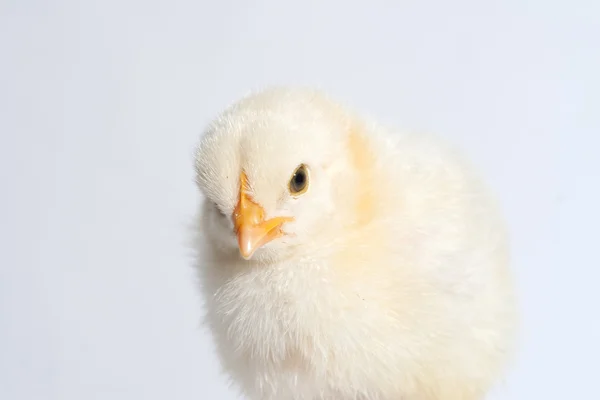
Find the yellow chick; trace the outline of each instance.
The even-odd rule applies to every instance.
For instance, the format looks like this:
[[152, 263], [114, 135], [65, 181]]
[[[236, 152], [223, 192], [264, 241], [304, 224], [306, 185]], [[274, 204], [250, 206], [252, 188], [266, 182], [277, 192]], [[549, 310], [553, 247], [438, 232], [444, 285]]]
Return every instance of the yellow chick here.
[[319, 91], [300, 88], [272, 88], [248, 95], [229, 107], [209, 125], [196, 151], [197, 182], [204, 199], [199, 220], [198, 267], [206, 308], [205, 322], [212, 333], [224, 370], [244, 397], [254, 400], [357, 400], [480, 400], [503, 375], [513, 347], [516, 316], [504, 223], [492, 197], [462, 158], [439, 140], [424, 135], [397, 133], [368, 122]]

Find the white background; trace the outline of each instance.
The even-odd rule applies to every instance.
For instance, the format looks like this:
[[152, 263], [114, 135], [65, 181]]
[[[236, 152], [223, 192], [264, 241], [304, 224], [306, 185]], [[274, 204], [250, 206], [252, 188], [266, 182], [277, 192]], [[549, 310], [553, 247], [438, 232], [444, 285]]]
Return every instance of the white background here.
[[0, 399], [234, 399], [218, 369], [209, 338], [200, 329], [201, 304], [194, 281], [188, 231], [199, 197], [193, 183], [192, 150], [204, 126], [221, 108], [253, 88], [275, 83], [317, 85], [362, 111], [401, 128], [432, 131], [451, 139], [474, 160], [501, 199], [512, 232], [514, 267], [518, 282], [523, 320], [520, 353], [507, 378], [491, 399], [600, 399], [600, 336], [599, 185], [600, 1], [408, 1], [336, 2], [234, 1], [45, 1], [3, 0], [0, 9]]

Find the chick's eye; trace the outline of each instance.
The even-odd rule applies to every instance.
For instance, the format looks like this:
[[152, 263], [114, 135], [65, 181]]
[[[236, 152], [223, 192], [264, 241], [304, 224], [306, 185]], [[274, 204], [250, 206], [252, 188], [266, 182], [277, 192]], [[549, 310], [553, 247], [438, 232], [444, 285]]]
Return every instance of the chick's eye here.
[[308, 188], [309, 181], [308, 169], [303, 163], [295, 170], [289, 183], [289, 190], [291, 194], [297, 196], [305, 193]]

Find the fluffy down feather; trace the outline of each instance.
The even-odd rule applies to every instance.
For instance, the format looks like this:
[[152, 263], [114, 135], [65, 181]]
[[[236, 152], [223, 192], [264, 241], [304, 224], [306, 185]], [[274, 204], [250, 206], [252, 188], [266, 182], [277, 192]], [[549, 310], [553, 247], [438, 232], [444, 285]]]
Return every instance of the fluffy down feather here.
[[[232, 105], [210, 124], [200, 141], [196, 154], [197, 183], [203, 195], [197, 242], [199, 275], [206, 308], [205, 322], [212, 332], [224, 370], [238, 389], [249, 399], [480, 400], [503, 374], [513, 347], [516, 315], [504, 224], [494, 201], [467, 163], [439, 139], [419, 134], [398, 133], [369, 122], [317, 91], [297, 88], [272, 88], [249, 95]], [[281, 234], [245, 258], [240, 255], [234, 222], [241, 189], [264, 214], [264, 219], [291, 217], [293, 221], [280, 224]], [[295, 169], [303, 163], [309, 168], [307, 192], [293, 197], [288, 184]], [[241, 184], [242, 171], [247, 179]]]

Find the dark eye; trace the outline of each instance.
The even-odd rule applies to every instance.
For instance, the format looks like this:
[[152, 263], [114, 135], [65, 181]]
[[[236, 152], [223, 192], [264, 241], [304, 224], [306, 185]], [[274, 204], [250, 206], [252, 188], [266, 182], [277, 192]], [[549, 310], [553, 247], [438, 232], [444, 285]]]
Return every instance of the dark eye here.
[[292, 195], [297, 196], [302, 194], [306, 192], [308, 188], [309, 182], [309, 176], [308, 169], [303, 163], [297, 167], [292, 176], [289, 183], [289, 190]]

